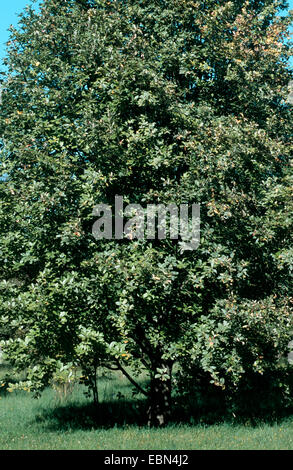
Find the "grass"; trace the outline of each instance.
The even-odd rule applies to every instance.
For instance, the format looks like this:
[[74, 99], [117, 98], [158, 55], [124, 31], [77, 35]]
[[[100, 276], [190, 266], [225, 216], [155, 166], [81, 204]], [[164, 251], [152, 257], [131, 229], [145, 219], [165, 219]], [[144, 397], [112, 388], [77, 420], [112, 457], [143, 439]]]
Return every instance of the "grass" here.
[[[94, 410], [89, 399], [85, 397], [83, 387], [79, 385], [75, 387], [72, 393], [62, 400], [53, 389], [47, 388], [39, 400], [34, 399], [31, 394], [24, 392], [7, 392], [3, 386], [0, 390], [0, 450], [46, 449], [55, 450], [75, 449], [132, 450], [178, 450], [239, 449], [293, 450], [293, 415], [272, 423], [262, 422], [254, 426], [250, 422], [235, 424], [226, 421], [208, 425], [203, 422], [195, 424], [172, 424], [163, 429], [150, 429], [143, 425], [143, 415], [144, 401], [139, 397], [133, 398], [131, 388], [126, 380], [119, 374], [112, 377], [101, 377], [99, 386], [101, 404], [98, 410]], [[123, 395], [117, 398], [118, 389]], [[0, 379], [4, 372], [2, 365], [2, 375], [0, 369]]]

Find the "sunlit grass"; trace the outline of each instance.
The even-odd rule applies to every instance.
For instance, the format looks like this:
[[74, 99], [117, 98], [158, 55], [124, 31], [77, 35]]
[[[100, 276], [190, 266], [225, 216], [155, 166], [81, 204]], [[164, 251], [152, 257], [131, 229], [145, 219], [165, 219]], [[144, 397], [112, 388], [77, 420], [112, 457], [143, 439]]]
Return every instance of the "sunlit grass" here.
[[[293, 449], [293, 416], [273, 424], [263, 423], [253, 427], [249, 422], [242, 425], [237, 425], [226, 422], [212, 425], [199, 424], [195, 425], [185, 424], [177, 425], [173, 424], [163, 429], [150, 429], [143, 425], [135, 424], [143, 421], [142, 411], [143, 401], [139, 398], [132, 398], [132, 390], [127, 381], [118, 374], [113, 378], [100, 378], [100, 395], [101, 405], [98, 411], [94, 412], [89, 399], [84, 396], [84, 387], [77, 385], [69, 396], [61, 400], [52, 389], [46, 389], [41, 398], [36, 401], [30, 393], [18, 392], [7, 393], [2, 386], [0, 397], [0, 449], [107, 449], [115, 450], [122, 449], [169, 450], [212, 449]], [[123, 397], [117, 398], [118, 390], [122, 393]]]

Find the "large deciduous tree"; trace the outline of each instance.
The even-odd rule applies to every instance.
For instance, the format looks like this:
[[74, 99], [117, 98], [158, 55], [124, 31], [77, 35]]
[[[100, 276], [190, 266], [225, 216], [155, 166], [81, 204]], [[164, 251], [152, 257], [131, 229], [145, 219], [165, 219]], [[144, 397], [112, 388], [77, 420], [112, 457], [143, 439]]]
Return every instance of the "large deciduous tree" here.
[[[227, 391], [239, 388], [247, 376], [272, 373], [281, 367], [279, 358], [285, 355], [292, 335], [292, 312], [290, 308], [292, 257], [289, 234], [292, 227], [292, 168], [290, 164], [292, 129], [291, 106], [287, 99], [290, 82], [288, 28], [291, 17], [278, 15], [285, 4], [282, 0], [249, 1], [183, 0], [44, 0], [38, 12], [28, 7], [8, 41], [7, 70], [3, 78], [0, 125], [1, 137], [0, 225], [1, 229], [1, 323], [6, 333], [2, 346], [9, 360], [19, 368], [27, 368], [27, 381], [19, 385], [37, 391], [45, 386], [56, 369], [71, 364], [79, 364], [91, 378], [100, 365], [121, 370], [149, 399], [148, 420], [150, 424], [164, 424], [170, 415], [174, 363], [180, 372], [196, 379], [201, 378]], [[115, 195], [123, 195], [125, 202], [142, 204], [201, 204], [201, 239], [198, 249], [182, 251], [180, 240], [96, 239], [92, 236], [93, 208], [98, 203], [114, 204]], [[143, 389], [134, 376], [145, 369], [150, 383]], [[92, 380], [89, 384], [98, 395]]]

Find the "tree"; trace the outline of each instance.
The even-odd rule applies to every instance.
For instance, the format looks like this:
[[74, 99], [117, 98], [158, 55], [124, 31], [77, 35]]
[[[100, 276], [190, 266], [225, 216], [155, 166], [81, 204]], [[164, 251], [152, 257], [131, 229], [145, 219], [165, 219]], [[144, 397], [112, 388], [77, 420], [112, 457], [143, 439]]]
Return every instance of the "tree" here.
[[[2, 346], [14, 366], [28, 368], [28, 380], [18, 386], [41, 391], [60, 364], [80, 364], [92, 377], [99, 365], [120, 369], [149, 400], [148, 423], [164, 425], [170, 416], [174, 363], [183, 374], [205, 378], [216, 386], [234, 391], [246, 376], [270, 373], [280, 367], [280, 357], [285, 354], [292, 335], [291, 289], [292, 251], [290, 247], [292, 169], [290, 162], [292, 124], [291, 105], [286, 101], [291, 74], [289, 68], [288, 26], [292, 16], [277, 16], [286, 3], [274, 0], [229, 2], [178, 0], [164, 1], [44, 0], [38, 14], [29, 8], [23, 13], [19, 29], [12, 29], [6, 62], [8, 70], [3, 79], [0, 129], [2, 137], [1, 168], [6, 177], [1, 182], [1, 324], [10, 324], [11, 336]], [[94, 205], [104, 203], [114, 207], [115, 195], [122, 195], [126, 203], [153, 204], [201, 204], [201, 239], [198, 249], [182, 251], [182, 240], [112, 239], [95, 239], [92, 234]], [[149, 385], [143, 390], [135, 375], [144, 370], [149, 375]]]

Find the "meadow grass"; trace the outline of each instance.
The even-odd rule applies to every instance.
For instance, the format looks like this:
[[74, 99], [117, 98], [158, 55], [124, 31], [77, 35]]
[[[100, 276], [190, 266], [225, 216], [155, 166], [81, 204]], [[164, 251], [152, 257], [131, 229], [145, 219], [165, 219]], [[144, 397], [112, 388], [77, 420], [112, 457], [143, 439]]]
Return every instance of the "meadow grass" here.
[[[144, 403], [141, 397], [133, 397], [131, 388], [125, 378], [117, 374], [113, 377], [101, 377], [99, 382], [100, 398], [101, 403], [98, 409], [94, 409], [89, 399], [84, 394], [85, 389], [81, 385], [77, 385], [68, 397], [60, 398], [52, 388], [47, 388], [39, 399], [34, 399], [30, 393], [16, 392], [9, 393], [2, 386], [0, 396], [0, 450], [21, 450], [30, 449], [53, 450], [79, 449], [116, 450], [120, 449], [133, 450], [207, 450], [211, 449], [236, 450], [244, 449], [293, 450], [293, 415], [269, 424], [264, 421], [254, 426], [248, 421], [242, 424], [237, 424], [225, 421], [207, 425], [202, 422], [195, 424], [172, 424], [162, 429], [150, 429], [145, 426], [143, 415]], [[117, 397], [118, 389], [122, 395]]]

